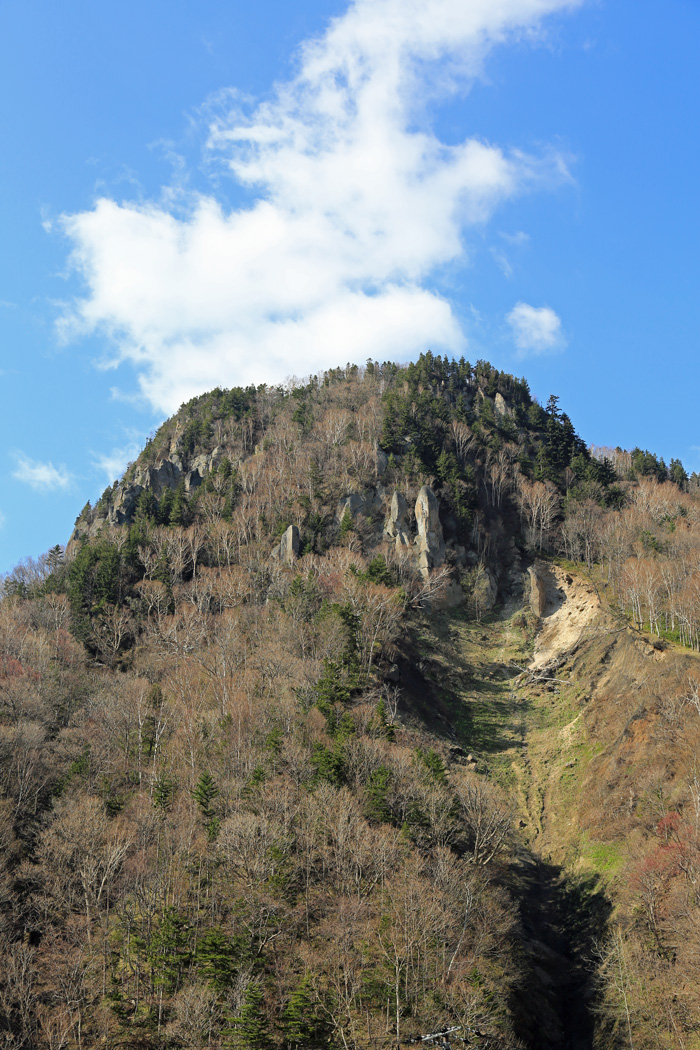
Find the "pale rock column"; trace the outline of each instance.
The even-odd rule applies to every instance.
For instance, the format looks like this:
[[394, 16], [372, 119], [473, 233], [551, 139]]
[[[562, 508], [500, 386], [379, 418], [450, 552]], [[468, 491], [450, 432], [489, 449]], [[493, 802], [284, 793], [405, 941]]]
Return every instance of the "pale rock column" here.
[[427, 578], [430, 569], [441, 566], [445, 560], [445, 546], [442, 528], [439, 518], [439, 505], [436, 496], [428, 486], [424, 485], [419, 492], [415, 507], [415, 511], [418, 535], [415, 542], [418, 549], [418, 565], [423, 577]]

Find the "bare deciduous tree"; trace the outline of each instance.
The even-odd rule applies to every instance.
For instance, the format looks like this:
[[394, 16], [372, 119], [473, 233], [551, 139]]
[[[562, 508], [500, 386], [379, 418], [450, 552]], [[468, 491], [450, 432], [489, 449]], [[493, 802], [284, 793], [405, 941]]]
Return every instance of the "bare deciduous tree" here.
[[460, 809], [460, 814], [468, 833], [470, 853], [474, 864], [481, 866], [488, 864], [498, 853], [506, 848], [512, 828], [512, 807], [502, 796], [495, 787], [478, 776], [463, 778], [456, 786], [455, 791]]
[[542, 550], [546, 538], [553, 525], [559, 509], [560, 501], [559, 494], [555, 486], [548, 482], [531, 481], [520, 476], [517, 495], [523, 517], [527, 523], [531, 542], [537, 545], [538, 550]]

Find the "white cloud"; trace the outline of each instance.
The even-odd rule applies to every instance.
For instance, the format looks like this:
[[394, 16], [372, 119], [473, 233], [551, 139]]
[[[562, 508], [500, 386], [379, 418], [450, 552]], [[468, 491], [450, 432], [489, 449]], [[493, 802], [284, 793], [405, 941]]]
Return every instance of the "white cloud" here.
[[530, 241], [530, 236], [523, 231], [518, 231], [514, 233], [501, 232], [500, 237], [513, 247], [522, 247]]
[[[528, 243], [530, 239], [529, 235], [522, 231], [517, 231], [516, 233], [500, 232], [499, 237], [510, 247], [515, 250], [521, 249]], [[491, 247], [491, 253], [505, 277], [510, 278], [514, 272], [514, 268], [509, 256], [502, 250], [496, 247]]]
[[119, 479], [129, 463], [137, 457], [144, 443], [133, 439], [125, 446], [118, 448], [113, 448], [109, 453], [93, 454], [93, 464], [106, 478], [108, 484], [112, 484], [115, 480]]
[[524, 356], [529, 353], [537, 355], [564, 349], [566, 342], [561, 321], [556, 312], [549, 307], [535, 307], [520, 301], [511, 310], [506, 319], [511, 328], [514, 340], [520, 354]]
[[458, 352], [466, 341], [449, 303], [425, 284], [437, 266], [467, 259], [466, 230], [487, 220], [499, 204], [534, 186], [551, 184], [567, 177], [566, 159], [554, 153], [533, 157], [474, 138], [447, 147], [427, 126], [426, 100], [465, 89], [492, 47], [538, 31], [545, 15], [577, 6], [578, 0], [356, 0], [322, 35], [302, 48], [297, 76], [275, 88], [270, 99], [246, 115], [235, 92], [221, 94], [218, 117], [210, 123], [208, 151], [256, 198], [249, 206], [226, 211], [213, 196], [164, 193], [160, 203], [121, 203], [102, 197], [90, 211], [62, 217], [62, 227], [73, 244], [72, 262], [86, 282], [87, 292], [60, 321], [65, 337], [98, 330], [114, 341], [113, 365], [127, 360], [136, 367], [142, 392], [159, 411], [169, 412], [194, 394], [216, 385], [271, 381], [367, 356], [405, 358], [427, 347]]
[[513, 267], [509, 259], [504, 253], [492, 248], [491, 253], [497, 264], [506, 278], [510, 278], [513, 273]]
[[15, 453], [16, 467], [13, 473], [13, 477], [38, 491], [48, 491], [67, 488], [72, 480], [70, 474], [64, 465], [56, 467], [50, 462], [42, 462], [33, 460], [22, 453]]

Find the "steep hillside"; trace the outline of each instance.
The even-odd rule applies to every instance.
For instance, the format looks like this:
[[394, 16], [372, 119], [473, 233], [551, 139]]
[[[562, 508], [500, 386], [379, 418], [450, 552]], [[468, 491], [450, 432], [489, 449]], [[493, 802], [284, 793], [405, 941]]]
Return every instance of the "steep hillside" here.
[[[700, 655], [641, 632], [623, 620], [592, 581], [571, 568], [537, 562], [541, 590], [533, 586], [526, 608], [513, 604], [481, 624], [456, 610], [425, 618], [413, 630], [413, 654], [421, 653], [424, 681], [412, 683], [420, 712], [433, 711], [433, 729], [468, 756], [473, 768], [506, 791], [514, 803], [518, 835], [511, 878], [526, 933], [526, 949], [535, 967], [517, 1029], [528, 1047], [699, 1046], [700, 1010], [697, 975], [700, 923], [698, 786]], [[543, 589], [549, 600], [538, 604]]]
[[67, 547], [22, 564], [4, 580], [0, 616], [0, 836], [0, 1024], [9, 1045], [33, 1047], [387, 1047], [452, 1025], [467, 1045], [534, 1050], [700, 1047], [700, 1008], [695, 987], [700, 926], [700, 827], [697, 762], [700, 739], [700, 509], [697, 480], [645, 451], [588, 450], [553, 396], [544, 409], [531, 399], [526, 383], [489, 367], [426, 356], [407, 368], [369, 362], [280, 388], [214, 391], [183, 406], [95, 506], [83, 509]]

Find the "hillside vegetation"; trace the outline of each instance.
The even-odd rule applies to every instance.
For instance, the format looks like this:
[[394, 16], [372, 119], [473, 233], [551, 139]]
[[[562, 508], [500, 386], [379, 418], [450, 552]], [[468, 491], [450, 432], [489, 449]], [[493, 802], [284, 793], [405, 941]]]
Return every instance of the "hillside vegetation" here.
[[469, 1045], [503, 1048], [700, 1048], [700, 1007], [694, 981], [700, 956], [700, 656], [700, 479], [648, 452], [588, 448], [552, 396], [543, 409], [525, 383], [490, 367], [425, 356], [407, 367], [369, 362], [277, 388], [216, 390], [187, 404], [155, 434], [124, 476], [81, 512], [67, 547], [21, 564], [3, 580], [0, 607], [0, 1029], [15, 1047], [229, 1047], [247, 1050], [387, 1047], [453, 1024]]

